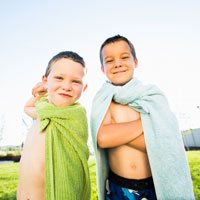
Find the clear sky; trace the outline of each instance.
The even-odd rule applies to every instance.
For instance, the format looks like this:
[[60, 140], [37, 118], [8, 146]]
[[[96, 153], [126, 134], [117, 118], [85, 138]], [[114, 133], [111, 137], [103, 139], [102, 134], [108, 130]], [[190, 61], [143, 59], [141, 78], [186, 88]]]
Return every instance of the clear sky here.
[[[20, 143], [22, 138], [27, 131], [22, 124], [23, 113], [23, 107], [25, 103], [31, 96], [31, 89], [40, 80], [51, 57], [63, 50], [71, 50], [77, 52], [85, 59], [88, 70], [87, 80], [90, 85], [80, 101], [86, 106], [89, 114], [92, 98], [105, 79], [100, 70], [99, 51], [100, 46], [105, 39], [116, 34], [120, 34], [127, 37], [134, 44], [139, 62], [139, 66], [135, 73], [137, 78], [147, 83], [153, 83], [159, 86], [165, 93], [173, 110], [176, 114], [179, 120], [182, 129], [194, 127], [200, 127], [200, 109], [196, 109], [200, 102], [200, 82], [199, 75], [200, 61], [199, 57], [200, 49], [200, 0], [172, 0], [162, 1], [156, 0], [146, 1], [126, 0], [122, 1], [114, 0], [103, 0], [99, 1], [95, 0], [76, 1], [60, 0], [28, 1], [22, 0], [14, 1], [9, 0], [5, 1], [0, 1], [0, 88], [1, 92], [0, 101], [0, 117], [5, 116], [4, 140], [0, 145]], [[3, 123], [1, 119], [0, 125]]]

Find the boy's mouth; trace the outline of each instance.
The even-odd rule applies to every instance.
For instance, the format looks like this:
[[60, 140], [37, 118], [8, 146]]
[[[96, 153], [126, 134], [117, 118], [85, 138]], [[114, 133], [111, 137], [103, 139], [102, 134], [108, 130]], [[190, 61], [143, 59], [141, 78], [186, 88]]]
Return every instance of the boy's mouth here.
[[67, 98], [73, 97], [71, 95], [63, 93], [57, 93], [60, 95]]
[[119, 71], [113, 72], [113, 74], [118, 74], [126, 72], [126, 70], [123, 70]]

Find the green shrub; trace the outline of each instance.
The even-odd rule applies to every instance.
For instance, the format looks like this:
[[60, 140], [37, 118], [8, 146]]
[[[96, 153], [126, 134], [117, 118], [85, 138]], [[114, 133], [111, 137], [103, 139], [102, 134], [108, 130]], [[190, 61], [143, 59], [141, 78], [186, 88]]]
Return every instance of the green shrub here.
[[7, 156], [17, 156], [21, 155], [21, 152], [19, 151], [8, 151], [7, 154]]
[[4, 157], [7, 156], [7, 152], [3, 151], [0, 151], [0, 157]]

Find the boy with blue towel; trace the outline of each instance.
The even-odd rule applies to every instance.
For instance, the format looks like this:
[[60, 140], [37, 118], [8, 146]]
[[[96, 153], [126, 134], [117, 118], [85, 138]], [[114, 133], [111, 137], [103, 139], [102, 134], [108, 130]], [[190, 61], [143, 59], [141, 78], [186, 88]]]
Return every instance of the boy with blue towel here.
[[122, 199], [127, 200], [131, 199], [168, 200], [176, 199], [177, 200], [186, 200], [195, 199], [194, 196], [191, 177], [177, 121], [170, 109], [166, 98], [162, 92], [154, 85], [144, 85], [133, 76], [138, 63], [134, 47], [132, 43], [125, 37], [118, 35], [106, 40], [102, 45], [100, 51], [101, 69], [108, 79], [94, 97], [93, 102], [91, 116], [91, 129], [97, 165], [97, 183], [99, 198], [101, 200], [117, 200]]

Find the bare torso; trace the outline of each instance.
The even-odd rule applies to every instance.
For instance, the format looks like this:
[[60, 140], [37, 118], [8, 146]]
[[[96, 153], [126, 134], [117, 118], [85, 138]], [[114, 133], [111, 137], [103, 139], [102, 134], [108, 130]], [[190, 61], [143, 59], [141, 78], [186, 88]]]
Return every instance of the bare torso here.
[[41, 200], [45, 199], [45, 133], [39, 133], [38, 131], [39, 125], [39, 121], [37, 120], [32, 126], [26, 140], [20, 162], [19, 169], [19, 182], [17, 195], [17, 199], [20, 200], [28, 200], [26, 199], [35, 200]]
[[[111, 170], [120, 176], [131, 179], [143, 179], [151, 176], [151, 172], [149, 163], [147, 155], [145, 143], [144, 139], [144, 135], [142, 134], [134, 140], [127, 144], [123, 145], [117, 147], [109, 148], [109, 162]], [[135, 120], [140, 119], [140, 113], [134, 110], [128, 106], [127, 105], [123, 105], [112, 102], [109, 108], [109, 109], [111, 116], [111, 122], [114, 123], [129, 122]]]

